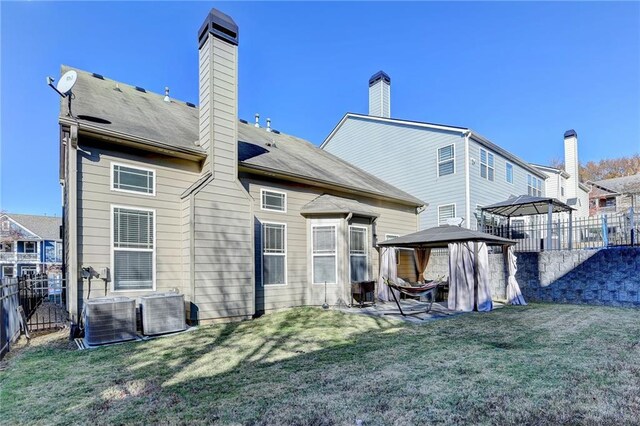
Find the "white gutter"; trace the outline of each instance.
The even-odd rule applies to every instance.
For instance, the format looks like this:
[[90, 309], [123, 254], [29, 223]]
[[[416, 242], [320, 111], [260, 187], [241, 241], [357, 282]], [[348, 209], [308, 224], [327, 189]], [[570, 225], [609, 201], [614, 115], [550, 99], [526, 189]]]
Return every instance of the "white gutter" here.
[[470, 189], [470, 169], [469, 146], [469, 140], [472, 133], [471, 130], [467, 130], [464, 134], [464, 152], [465, 160], [464, 158], [465, 170], [465, 213], [466, 227], [471, 230], [471, 222]]

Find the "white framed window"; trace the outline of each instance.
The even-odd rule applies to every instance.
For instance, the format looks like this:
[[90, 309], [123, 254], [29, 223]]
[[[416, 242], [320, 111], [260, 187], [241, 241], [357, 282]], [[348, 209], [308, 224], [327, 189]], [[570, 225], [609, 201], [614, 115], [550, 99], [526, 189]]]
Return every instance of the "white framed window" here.
[[505, 178], [506, 182], [513, 184], [513, 166], [511, 163], [507, 162], [506, 165], [506, 174]]
[[10, 221], [8, 219], [4, 219], [2, 222], [2, 231], [9, 231], [10, 229]]
[[369, 264], [368, 241], [368, 233], [366, 227], [358, 226], [349, 226], [349, 247], [350, 269], [350, 280], [353, 282], [367, 281], [369, 278]]
[[452, 219], [456, 217], [456, 204], [449, 204], [438, 206], [438, 225], [446, 225], [448, 219]]
[[312, 225], [311, 229], [312, 235], [312, 282], [315, 284], [337, 284], [337, 225]]
[[272, 190], [261, 189], [261, 210], [269, 211], [284, 212], [286, 213], [286, 193]]
[[155, 256], [155, 210], [135, 207], [117, 206], [112, 205], [112, 230], [111, 235], [112, 251], [113, 291], [140, 290], [153, 290], [155, 286], [155, 271], [156, 267]]
[[24, 244], [24, 253], [36, 253], [37, 251], [37, 247], [36, 242], [32, 241], [25, 241]]
[[529, 174], [527, 176], [528, 195], [530, 196], [541, 197], [542, 195], [542, 180], [536, 177]]
[[455, 148], [453, 144], [438, 148], [438, 177], [453, 174], [455, 173]]
[[12, 266], [6, 265], [2, 267], [2, 274], [4, 278], [11, 278], [15, 277], [15, 271], [14, 266]]
[[490, 152], [480, 148], [480, 173], [481, 177], [486, 179], [490, 181], [494, 181], [495, 168], [494, 167], [494, 155]]
[[115, 191], [139, 194], [153, 196], [155, 195], [155, 170], [131, 165], [111, 162], [111, 190]]
[[263, 223], [262, 227], [263, 231], [262, 239], [263, 245], [263, 258], [262, 279], [263, 285], [286, 285], [287, 281], [287, 264], [286, 260], [287, 254], [287, 240], [286, 224], [274, 223]]
[[0, 243], [0, 252], [6, 253], [13, 252], [13, 244], [14, 243], [5, 241]]
[[28, 275], [34, 275], [37, 273], [37, 269], [36, 266], [30, 265], [28, 266], [21, 266], [20, 269], [20, 274], [21, 276]]

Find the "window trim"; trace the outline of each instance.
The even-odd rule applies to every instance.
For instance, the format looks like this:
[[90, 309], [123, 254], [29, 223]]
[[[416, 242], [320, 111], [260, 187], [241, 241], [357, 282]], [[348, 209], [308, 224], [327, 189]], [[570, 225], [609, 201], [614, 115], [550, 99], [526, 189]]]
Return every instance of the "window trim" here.
[[[24, 241], [24, 252], [22, 253], [29, 254], [37, 254], [38, 252], [38, 246], [36, 241]], [[34, 250], [35, 251], [27, 251], [27, 244], [33, 244]]]
[[[529, 173], [527, 176], [527, 195], [537, 197], [542, 197], [543, 195], [542, 184], [543, 180]], [[535, 194], [538, 190], [540, 194]]]
[[[125, 293], [148, 292], [152, 292], [156, 291], [156, 282], [157, 274], [156, 270], [157, 266], [157, 236], [157, 218], [156, 209], [135, 206], [115, 204], [111, 204], [110, 207], [110, 285], [110, 291], [114, 293]], [[133, 289], [115, 290], [115, 271], [114, 267], [115, 261], [114, 232], [114, 213], [116, 208], [153, 212], [153, 238], [152, 261], [152, 287], [149, 289]], [[120, 251], [148, 251], [148, 249], [119, 248]]]
[[438, 222], [437, 220], [438, 225], [436, 226], [444, 225], [447, 223], [441, 223], [440, 216], [441, 216], [440, 211], [441, 207], [446, 207], [453, 206], [453, 218], [458, 217], [456, 216], [457, 208], [456, 203], [451, 203], [447, 204], [439, 205], [437, 207], [437, 216]]
[[[510, 184], [513, 185], [514, 183], [514, 164], [507, 161], [505, 163], [505, 181]], [[511, 166], [511, 181], [509, 181], [508, 176], [509, 166]]]
[[[487, 149], [480, 148], [480, 154], [479, 158], [480, 166], [480, 177], [490, 182], [495, 182], [495, 154]], [[482, 153], [484, 150], [486, 158], [486, 163], [482, 163]], [[490, 156], [493, 157], [493, 166], [489, 166], [489, 160]], [[485, 166], [487, 171], [484, 177], [482, 175], [483, 166]], [[491, 179], [488, 177], [490, 176], [489, 172], [490, 168], [493, 172], [493, 178]]]
[[[135, 164], [117, 162], [111, 161], [110, 164], [110, 190], [116, 192], [120, 192], [128, 194], [133, 194], [138, 195], [156, 197], [157, 174], [156, 170], [150, 168], [139, 166]], [[148, 193], [124, 189], [119, 188], [115, 188], [114, 183], [114, 166], [119, 166], [131, 168], [154, 173], [153, 174], [153, 181], [152, 192]]]
[[[367, 265], [367, 277], [365, 281], [369, 280], [371, 276], [371, 265], [370, 256], [368, 228], [367, 226], [359, 225], [348, 225], [348, 238], [349, 236], [348, 245], [349, 269], [349, 281], [351, 282], [351, 256], [363, 257], [366, 259]], [[363, 229], [365, 233], [365, 247], [364, 245], [365, 253], [363, 254], [351, 254], [351, 229], [355, 229], [353, 228]]]
[[[456, 161], [455, 146], [455, 142], [450, 144], [444, 145], [437, 148], [436, 149], [437, 171], [437, 178], [456, 174]], [[440, 174], [440, 167], [441, 163], [445, 163], [450, 161], [454, 162], [453, 163], [453, 172], [449, 174], [443, 175]], [[449, 147], [450, 145], [453, 151], [452, 158], [447, 160], [441, 161], [439, 153], [440, 153], [440, 149]]]
[[[15, 278], [16, 276], [16, 267], [13, 265], [2, 265], [2, 277], [5, 278]], [[6, 268], [10, 268], [12, 271], [10, 275], [8, 277], [6, 274], [5, 269], [8, 269]]]
[[[287, 240], [288, 232], [286, 223], [275, 222], [267, 221], [263, 221], [261, 227], [262, 236], [261, 237], [261, 263], [262, 261], [261, 270], [261, 287], [283, 287], [288, 285], [288, 245]], [[284, 254], [278, 254], [272, 253], [266, 254], [264, 251], [265, 246], [264, 245], [264, 225], [279, 225], [284, 226]], [[272, 284], [265, 284], [264, 279], [264, 256], [284, 256], [284, 283]]]
[[[280, 213], [287, 213], [287, 193], [283, 191], [274, 190], [270, 189], [262, 188], [260, 190], [260, 207], [261, 211], [264, 211]], [[273, 193], [284, 195], [283, 204], [283, 210], [273, 209], [265, 207], [263, 201], [264, 193], [269, 192]]]
[[312, 223], [310, 230], [311, 268], [311, 277], [312, 285], [324, 285], [324, 282], [315, 282], [314, 263], [314, 258], [317, 256], [328, 256], [325, 254], [314, 254], [313, 244], [314, 242], [313, 237], [314, 233], [313, 232], [314, 228], [321, 227], [332, 227], [334, 232], [335, 238], [335, 250], [333, 255], [335, 259], [335, 274], [336, 282], [331, 283], [329, 282], [325, 283], [328, 285], [338, 285], [339, 280], [338, 271], [339, 270], [338, 265], [338, 247], [339, 249], [338, 232], [339, 224], [335, 222], [331, 223]]

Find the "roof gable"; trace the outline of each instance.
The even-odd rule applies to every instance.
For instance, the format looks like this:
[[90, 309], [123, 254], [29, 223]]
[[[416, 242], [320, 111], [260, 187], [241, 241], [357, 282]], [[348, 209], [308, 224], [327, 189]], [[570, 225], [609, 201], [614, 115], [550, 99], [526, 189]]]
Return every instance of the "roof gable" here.
[[22, 237], [30, 239], [56, 240], [60, 240], [60, 226], [62, 225], [62, 221], [60, 217], [5, 213], [0, 220], [5, 217], [9, 218], [12, 223], [12, 232], [19, 232]]
[[499, 154], [504, 157], [535, 175], [542, 178], [547, 178], [545, 173], [537, 169], [513, 154], [497, 145], [481, 135], [469, 128], [440, 124], [399, 119], [352, 113], [346, 113], [319, 147], [323, 149], [329, 144], [333, 137], [348, 120], [353, 119], [373, 122], [385, 125], [400, 125], [413, 127], [420, 129], [439, 131], [446, 131], [458, 133], [462, 135], [469, 134], [471, 139], [492, 151]]

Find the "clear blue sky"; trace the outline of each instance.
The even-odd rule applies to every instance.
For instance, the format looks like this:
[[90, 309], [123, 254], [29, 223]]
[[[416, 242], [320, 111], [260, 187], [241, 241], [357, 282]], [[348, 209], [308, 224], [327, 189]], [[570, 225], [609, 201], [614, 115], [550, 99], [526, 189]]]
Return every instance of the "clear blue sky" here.
[[60, 214], [60, 193], [58, 181], [58, 96], [44, 83], [47, 75], [57, 77], [62, 63], [161, 93], [167, 84], [174, 98], [197, 103], [197, 31], [212, 5], [231, 15], [240, 26], [239, 67], [240, 118], [251, 119], [256, 111], [273, 120], [273, 127], [320, 144], [346, 111], [367, 113], [367, 79], [381, 68], [392, 77], [392, 117], [470, 127], [528, 162], [545, 164], [563, 156], [562, 134], [571, 127], [578, 131], [581, 162], [634, 154], [640, 151], [640, 3], [378, 3], [235, 3], [213, 2], [179, 3], [157, 2], [132, 3], [0, 2], [1, 22], [1, 209], [14, 212]]

